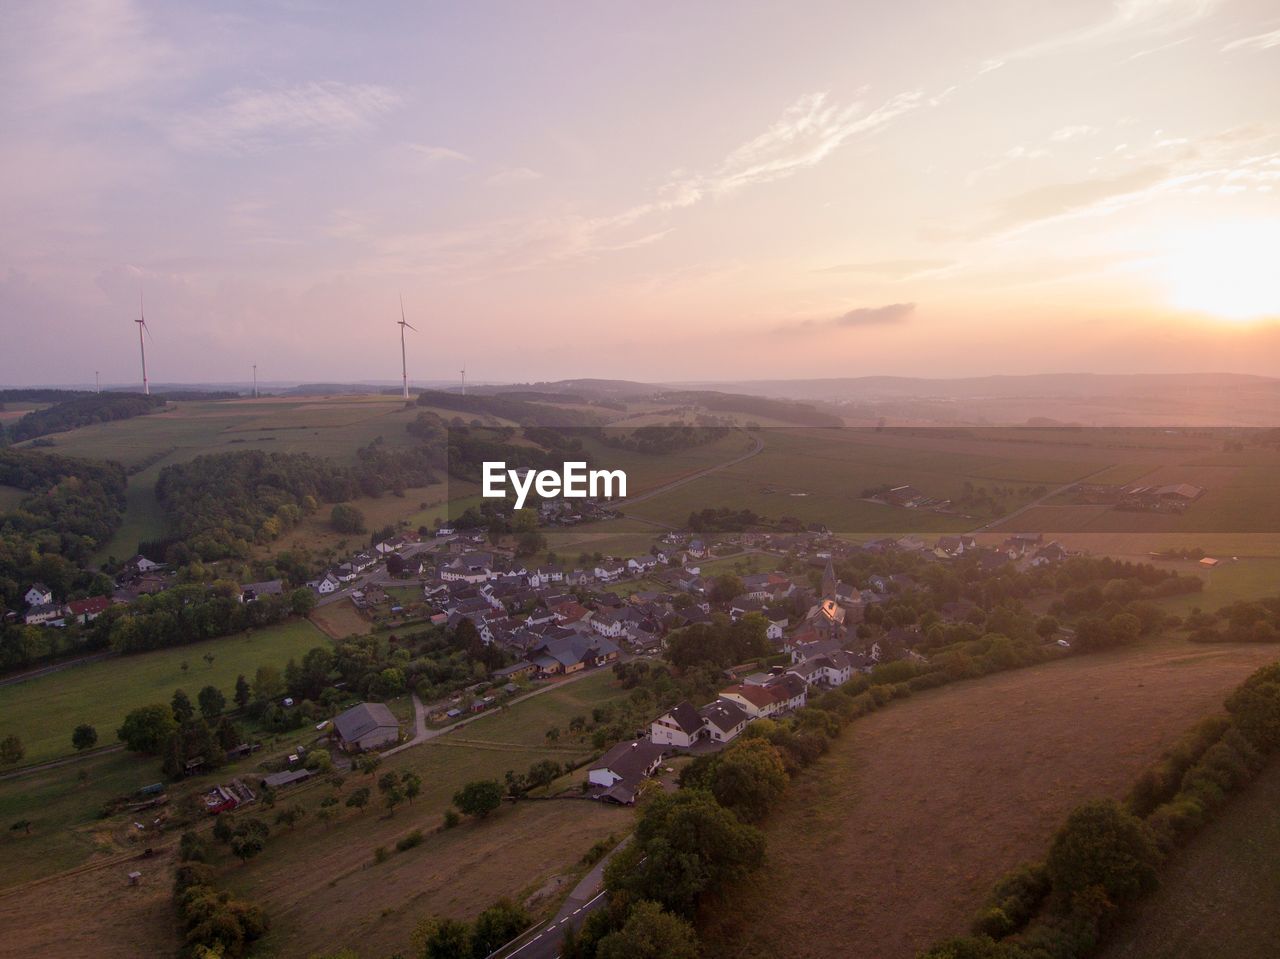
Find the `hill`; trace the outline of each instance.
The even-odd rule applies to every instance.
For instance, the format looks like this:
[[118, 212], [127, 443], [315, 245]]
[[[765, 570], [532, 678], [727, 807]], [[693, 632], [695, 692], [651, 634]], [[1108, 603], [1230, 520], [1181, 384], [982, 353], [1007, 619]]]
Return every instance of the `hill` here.
[[1257, 667], [1276, 658], [1274, 648], [1228, 647], [1205, 651], [1181, 640], [1165, 639], [1114, 653], [1068, 659], [921, 694], [857, 722], [793, 788], [766, 823], [768, 862], [757, 878], [719, 904], [705, 930], [708, 954], [753, 959], [814, 959], [849, 955], [849, 943], [858, 943], [858, 954], [885, 959], [911, 959], [919, 950], [969, 924], [995, 880], [1012, 867], [1041, 854], [1066, 814], [1083, 800], [1123, 795], [1140, 772], [1197, 720], [1219, 708], [1225, 695]]

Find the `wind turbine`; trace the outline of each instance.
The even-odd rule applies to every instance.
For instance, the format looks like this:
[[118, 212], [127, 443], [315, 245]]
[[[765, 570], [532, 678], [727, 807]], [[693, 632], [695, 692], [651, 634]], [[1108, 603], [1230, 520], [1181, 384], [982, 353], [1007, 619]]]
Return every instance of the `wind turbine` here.
[[100, 384], [100, 372], [95, 370], [95, 393], [101, 393]]
[[461, 393], [464, 397], [466, 394], [466, 386], [465, 377], [466, 375], [465, 362], [464, 365], [460, 372], [461, 374]]
[[143, 294], [140, 289], [140, 317], [134, 321], [138, 324], [142, 369], [142, 382], [144, 395], [149, 395], [149, 383], [147, 375], [145, 351], [144, 331], [149, 338], [150, 333], [145, 321], [145, 316], [143, 306]]
[[258, 399], [257, 376], [256, 374], [257, 368], [256, 362], [252, 367], [253, 373], [253, 386], [252, 395], [254, 399]]
[[397, 321], [400, 328], [400, 332], [402, 351], [402, 380], [403, 388], [402, 395], [405, 400], [409, 400], [409, 391], [407, 377], [407, 366], [405, 340], [405, 328], [416, 331], [417, 332], [416, 328], [412, 327], [405, 318], [403, 299], [401, 294], [400, 303], [402, 316], [400, 321]]

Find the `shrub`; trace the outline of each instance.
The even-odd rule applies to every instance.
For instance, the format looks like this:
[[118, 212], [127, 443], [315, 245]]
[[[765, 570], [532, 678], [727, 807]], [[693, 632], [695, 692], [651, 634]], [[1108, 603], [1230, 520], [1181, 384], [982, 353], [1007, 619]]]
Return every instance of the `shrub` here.
[[396, 843], [396, 851], [403, 852], [422, 844], [424, 840], [424, 835], [420, 829], [416, 829], [400, 839]]
[[1059, 910], [1074, 912], [1078, 908], [1077, 897], [1096, 886], [1112, 904], [1120, 904], [1153, 887], [1155, 883], [1155, 869], [1160, 857], [1152, 832], [1143, 822], [1112, 801], [1095, 801], [1082, 805], [1073, 811], [1053, 841], [1045, 866]]

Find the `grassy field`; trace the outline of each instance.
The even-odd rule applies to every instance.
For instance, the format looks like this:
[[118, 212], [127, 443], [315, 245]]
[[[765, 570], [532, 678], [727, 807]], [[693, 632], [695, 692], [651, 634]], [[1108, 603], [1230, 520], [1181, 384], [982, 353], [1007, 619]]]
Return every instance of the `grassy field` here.
[[1115, 930], [1099, 959], [1262, 959], [1274, 958], [1280, 938], [1280, 816], [1280, 762], [1274, 762], [1244, 793], [1232, 797], [1224, 812], [1184, 849], [1174, 854], [1162, 871], [1160, 888], [1137, 906], [1131, 918]]
[[[298, 657], [314, 646], [328, 643], [324, 634], [306, 620], [292, 620], [272, 627], [197, 644], [93, 662], [0, 688], [0, 730], [17, 734], [26, 747], [25, 763], [37, 763], [72, 753], [71, 734], [76, 725], [87, 722], [97, 727], [101, 745], [115, 743], [115, 731], [129, 710], [148, 703], [168, 702], [175, 689], [184, 688], [193, 701], [202, 686], [215, 684], [230, 698], [238, 673], [251, 677], [259, 665], [269, 664], [283, 667], [290, 657]], [[201, 659], [207, 652], [215, 657], [211, 667]]]
[[[523, 771], [538, 760], [580, 761], [592, 755], [591, 745], [568, 743], [563, 735], [557, 747], [548, 747], [544, 734], [553, 726], [564, 730], [573, 715], [589, 716], [593, 707], [625, 695], [605, 669], [486, 716], [461, 729], [394, 756], [377, 771], [414, 769], [423, 779], [422, 795], [390, 817], [379, 806], [359, 813], [343, 808], [344, 816], [324, 825], [309, 815], [307, 823], [274, 839], [267, 853], [245, 866], [228, 868], [227, 879], [239, 890], [263, 902], [273, 917], [273, 946], [281, 957], [304, 956], [326, 944], [378, 943], [377, 956], [403, 947], [413, 923], [430, 913], [469, 918], [503, 895], [520, 897], [570, 868], [594, 841], [609, 834], [629, 831], [630, 812], [577, 800], [538, 802], [499, 811], [489, 822], [464, 824], [380, 865], [373, 863], [377, 846], [393, 847], [396, 840], [415, 828], [435, 829], [458, 787], [478, 778], [502, 778], [507, 769]], [[314, 813], [331, 787], [317, 783], [290, 796]], [[354, 775], [339, 794], [373, 781]], [[377, 895], [369, 895], [369, 882], [377, 883]]]
[[[964, 931], [997, 877], [1018, 863], [1043, 855], [1051, 836], [1073, 806], [1085, 799], [1123, 795], [1141, 770], [1200, 718], [1221, 708], [1223, 697], [1254, 669], [1277, 658], [1276, 647], [1199, 647], [1168, 637], [1137, 648], [1066, 660], [943, 688], [894, 705], [850, 726], [829, 756], [804, 773], [764, 826], [769, 839], [768, 866], [715, 910], [722, 920], [707, 925], [708, 954], [739, 959], [844, 956], [853, 942], [861, 954], [886, 959], [907, 959], [938, 938]], [[814, 908], [835, 901], [839, 909]]]
[[[143, 786], [162, 780], [156, 760], [124, 752], [95, 755], [78, 763], [34, 772], [15, 779], [0, 780], [0, 820], [6, 827], [0, 835], [0, 889], [78, 866], [91, 858], [119, 851], [113, 842], [113, 827], [98, 818], [104, 802], [115, 796], [130, 795]], [[32, 833], [10, 832], [7, 826], [23, 818], [32, 822]]]
[[366, 635], [373, 630], [372, 622], [361, 614], [347, 598], [315, 608], [308, 618], [315, 626], [333, 639], [342, 639], [354, 634], [359, 635]]

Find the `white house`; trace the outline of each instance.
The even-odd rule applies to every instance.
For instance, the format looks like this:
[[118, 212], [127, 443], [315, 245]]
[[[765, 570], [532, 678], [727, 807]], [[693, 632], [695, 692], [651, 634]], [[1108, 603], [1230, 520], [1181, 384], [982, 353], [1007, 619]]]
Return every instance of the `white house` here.
[[61, 621], [67, 615], [67, 609], [63, 604], [55, 603], [46, 603], [33, 606], [27, 610], [24, 620], [27, 625], [45, 625]]
[[319, 594], [324, 595], [330, 594], [340, 589], [342, 584], [338, 577], [331, 572], [327, 572], [323, 578], [315, 582], [314, 587]]
[[653, 721], [650, 728], [650, 738], [653, 743], [681, 748], [689, 748], [703, 735], [705, 720], [689, 702], [683, 701]]
[[38, 606], [50, 604], [52, 601], [52, 592], [48, 587], [41, 583], [37, 582], [32, 584], [24, 595], [24, 600], [28, 606]]
[[597, 798], [625, 804], [633, 804], [638, 786], [659, 767], [664, 753], [664, 747], [647, 740], [637, 740], [618, 743], [588, 769], [588, 782], [603, 790]]
[[622, 576], [624, 569], [622, 566], [611, 565], [613, 566], [599, 566], [595, 567], [593, 572], [596, 579], [602, 582], [611, 583], [616, 581]]
[[749, 718], [744, 710], [735, 703], [721, 699], [703, 707], [699, 712], [705, 724], [704, 728], [707, 737], [716, 742], [730, 742], [739, 735], [749, 722]]

